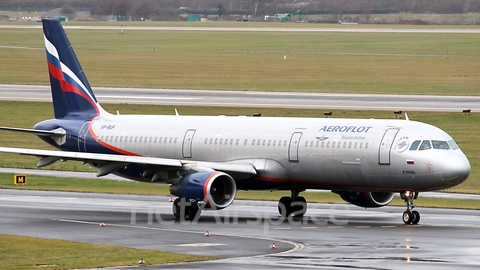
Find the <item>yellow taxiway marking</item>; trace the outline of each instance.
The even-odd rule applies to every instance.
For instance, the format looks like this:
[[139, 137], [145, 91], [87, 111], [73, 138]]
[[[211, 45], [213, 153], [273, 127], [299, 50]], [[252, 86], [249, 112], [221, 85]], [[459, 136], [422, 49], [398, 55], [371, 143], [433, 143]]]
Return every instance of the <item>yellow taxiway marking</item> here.
[[355, 228], [360, 229], [367, 228], [371, 228], [371, 226], [355, 226]]
[[277, 230], [289, 230], [292, 228], [288, 227], [278, 227], [273, 229]]
[[333, 229], [341, 229], [344, 227], [342, 226], [328, 226], [328, 228]]
[[398, 226], [393, 225], [390, 225], [386, 226], [381, 226], [381, 228], [395, 228]]
[[302, 229], [315, 229], [318, 227], [314, 226], [307, 227], [309, 226], [305, 227], [302, 227]]

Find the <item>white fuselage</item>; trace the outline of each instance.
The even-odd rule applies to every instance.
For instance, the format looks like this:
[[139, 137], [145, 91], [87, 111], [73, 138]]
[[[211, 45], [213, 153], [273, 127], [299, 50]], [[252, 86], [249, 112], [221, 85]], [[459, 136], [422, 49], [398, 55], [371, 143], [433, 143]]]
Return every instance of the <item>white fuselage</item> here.
[[[410, 150], [411, 143], [417, 140], [454, 141], [448, 134], [433, 126], [413, 121], [397, 120], [310, 118], [299, 118], [204, 116], [156, 116], [109, 115], [102, 117], [98, 117], [91, 122], [89, 132], [99, 143], [118, 152], [173, 159], [219, 162], [253, 163], [258, 174], [254, 179], [276, 184], [278, 188], [295, 186], [308, 188], [350, 190], [381, 190], [390, 191], [413, 190], [421, 191], [442, 189], [456, 185], [465, 180], [465, 172], [471, 170], [468, 161], [460, 149], [442, 149]], [[79, 145], [79, 151], [91, 151], [87, 146]], [[244, 188], [255, 187], [255, 183], [248, 183]]]

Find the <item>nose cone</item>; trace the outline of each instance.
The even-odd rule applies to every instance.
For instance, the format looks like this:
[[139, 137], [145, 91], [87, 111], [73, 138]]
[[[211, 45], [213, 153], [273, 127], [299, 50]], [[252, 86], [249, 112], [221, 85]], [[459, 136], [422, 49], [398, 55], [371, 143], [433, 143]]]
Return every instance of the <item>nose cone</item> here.
[[470, 173], [471, 168], [468, 159], [463, 155], [459, 155], [451, 156], [444, 160], [443, 167], [443, 172], [444, 180], [448, 183], [450, 187], [452, 187], [461, 183], [467, 179]]

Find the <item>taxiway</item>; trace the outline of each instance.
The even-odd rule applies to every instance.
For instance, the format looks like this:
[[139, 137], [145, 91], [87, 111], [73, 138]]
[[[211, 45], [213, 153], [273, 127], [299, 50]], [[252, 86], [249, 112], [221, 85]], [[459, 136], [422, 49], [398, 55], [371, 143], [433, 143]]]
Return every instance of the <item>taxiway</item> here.
[[[161, 266], [147, 266], [146, 269], [208, 269], [289, 269], [293, 268], [348, 269], [478, 269], [480, 265], [480, 218], [477, 210], [419, 209], [422, 219], [420, 225], [404, 225], [401, 219], [402, 207], [385, 207], [377, 209], [364, 209], [348, 205], [310, 204], [306, 218], [291, 220], [280, 220], [275, 202], [237, 201], [225, 210], [204, 212], [197, 222], [174, 221], [168, 197], [160, 196], [115, 195], [80, 193], [16, 190], [2, 189], [0, 195], [0, 233], [70, 240], [98, 244], [111, 244], [139, 248], [154, 249], [195, 254], [221, 256], [222, 260]], [[212, 233], [210, 237], [203, 236], [206, 230]], [[273, 241], [277, 249], [268, 248]], [[107, 225], [103, 228], [98, 225], [102, 222]]]
[[[166, 89], [93, 87], [95, 94], [100, 103], [148, 104], [163, 105], [208, 106], [243, 107], [284, 108], [324, 109], [369, 110], [432, 111], [455, 112], [461, 113], [465, 109], [470, 109], [472, 113], [480, 111], [480, 96], [441, 96], [419, 95], [393, 95], [371, 94], [345, 94], [323, 93], [262, 92], [252, 91], [227, 91]], [[50, 86], [22, 85], [16, 85], [0, 84], [0, 100], [21, 101], [51, 102]]]

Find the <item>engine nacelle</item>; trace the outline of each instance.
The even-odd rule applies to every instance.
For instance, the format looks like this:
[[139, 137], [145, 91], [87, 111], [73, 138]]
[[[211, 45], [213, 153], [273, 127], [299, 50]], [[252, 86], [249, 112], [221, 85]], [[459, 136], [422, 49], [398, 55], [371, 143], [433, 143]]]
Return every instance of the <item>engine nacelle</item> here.
[[182, 176], [178, 183], [170, 187], [170, 194], [183, 198], [192, 203], [205, 203], [205, 208], [210, 209], [219, 210], [227, 207], [234, 201], [236, 193], [236, 185], [234, 179], [229, 175], [225, 173], [216, 171], [210, 171], [204, 172], [189, 173]]
[[352, 191], [331, 191], [338, 194], [339, 194], [343, 200], [357, 206], [368, 208], [369, 207], [382, 207], [389, 204], [394, 198], [394, 193], [388, 192], [368, 192], [358, 191], [360, 192]]

